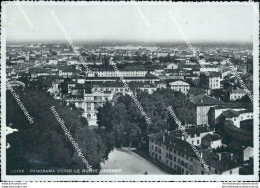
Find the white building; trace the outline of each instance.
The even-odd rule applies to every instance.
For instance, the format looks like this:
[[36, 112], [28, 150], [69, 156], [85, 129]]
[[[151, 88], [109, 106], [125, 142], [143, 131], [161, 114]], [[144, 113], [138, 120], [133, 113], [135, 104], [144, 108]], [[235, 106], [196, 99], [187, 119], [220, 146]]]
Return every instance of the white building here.
[[208, 74], [206, 73], [201, 73], [200, 76], [200, 84], [202, 88], [209, 89], [220, 89], [221, 87], [220, 83], [221, 79], [220, 73], [216, 72], [208, 72]]
[[185, 94], [185, 95], [187, 94], [189, 89], [190, 89], [190, 85], [187, 83], [183, 81], [173, 81], [175, 82], [170, 82], [169, 84], [171, 89], [176, 90], [174, 91], [179, 91]]
[[[93, 72], [87, 75], [88, 77], [92, 77], [96, 76], [99, 77], [118, 77], [120, 76], [125, 77], [145, 77], [145, 75], [146, 75], [148, 71], [144, 70], [119, 70], [119, 72], [118, 72], [114, 70], [98, 70], [94, 71], [91, 71]], [[119, 74], [121, 75], [118, 75]]]
[[202, 65], [200, 68], [200, 72], [219, 72], [219, 68], [217, 66], [211, 65]]
[[189, 143], [167, 133], [157, 133], [148, 135], [149, 139], [149, 155], [150, 157], [171, 169], [178, 174], [196, 174], [200, 175], [209, 174], [239, 174], [239, 164], [231, 158], [232, 154], [226, 152], [224, 153], [214, 153], [207, 149], [204, 150], [199, 147], [195, 146], [200, 154], [201, 158], [205, 161], [206, 165], [208, 165], [209, 171], [206, 171], [203, 164], [196, 155], [194, 151]]
[[175, 63], [166, 63], [166, 69], [178, 69], [178, 65]]
[[220, 136], [215, 134], [208, 134], [202, 138], [202, 146], [205, 148], [216, 149], [221, 147], [222, 145], [222, 140]]
[[240, 122], [245, 120], [252, 119], [253, 119], [253, 111], [249, 110], [237, 111], [229, 110], [222, 113], [222, 115], [227, 119], [225, 120], [229, 120], [232, 121], [235, 126], [239, 128], [240, 128]]
[[245, 90], [238, 88], [234, 90], [230, 93], [230, 101], [234, 101], [238, 99], [240, 99], [247, 94]]
[[97, 109], [99, 106], [103, 106], [103, 104], [107, 101], [111, 101], [113, 97], [113, 94], [110, 92], [93, 92], [95, 93], [88, 94], [84, 94], [84, 103], [82, 104], [83, 110], [84, 110], [83, 115], [88, 121], [89, 126], [98, 126], [97, 123]]
[[147, 94], [151, 94], [158, 89], [157, 88], [156, 86], [146, 85], [144, 85], [137, 88], [138, 89], [142, 91], [149, 93]]

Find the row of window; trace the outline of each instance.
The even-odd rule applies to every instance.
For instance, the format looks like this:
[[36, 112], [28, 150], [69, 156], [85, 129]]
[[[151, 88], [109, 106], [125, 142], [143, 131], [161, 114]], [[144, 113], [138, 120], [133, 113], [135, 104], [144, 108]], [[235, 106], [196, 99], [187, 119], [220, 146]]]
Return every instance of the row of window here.
[[95, 88], [95, 91], [122, 91], [120, 92], [125, 91], [125, 88], [119, 88], [121, 89], [117, 88]]

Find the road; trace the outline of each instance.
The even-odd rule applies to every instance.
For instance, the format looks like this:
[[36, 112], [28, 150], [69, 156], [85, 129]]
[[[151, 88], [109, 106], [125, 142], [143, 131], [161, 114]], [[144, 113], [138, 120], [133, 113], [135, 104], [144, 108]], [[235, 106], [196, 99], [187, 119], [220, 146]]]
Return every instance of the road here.
[[148, 175], [154, 175], [158, 174], [162, 175], [166, 175], [167, 173], [163, 171], [158, 167], [147, 160], [138, 155], [130, 150], [126, 149], [115, 149], [108, 155], [109, 159], [103, 163], [101, 165], [101, 170], [100, 174], [113, 175], [111, 174], [126, 175], [138, 175], [148, 173]]

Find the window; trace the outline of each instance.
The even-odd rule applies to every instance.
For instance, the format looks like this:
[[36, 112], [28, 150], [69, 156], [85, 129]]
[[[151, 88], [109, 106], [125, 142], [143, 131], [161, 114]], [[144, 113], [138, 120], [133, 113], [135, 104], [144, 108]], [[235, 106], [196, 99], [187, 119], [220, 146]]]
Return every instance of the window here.
[[200, 143], [198, 139], [197, 142], [198, 145]]
[[174, 157], [174, 161], [176, 162], [176, 157]]

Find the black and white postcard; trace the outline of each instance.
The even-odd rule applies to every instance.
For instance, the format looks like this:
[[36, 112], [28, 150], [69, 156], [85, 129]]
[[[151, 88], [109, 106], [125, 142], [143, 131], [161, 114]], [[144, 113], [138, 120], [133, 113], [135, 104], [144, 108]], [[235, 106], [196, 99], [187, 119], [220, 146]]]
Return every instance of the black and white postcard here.
[[72, 2], [42, 1], [6, 1], [1, 3], [1, 175], [2, 181], [236, 181], [258, 181], [259, 164], [259, 4], [251, 1], [247, 2], [142, 2], [132, 1], [88, 2], [76, 1]]

